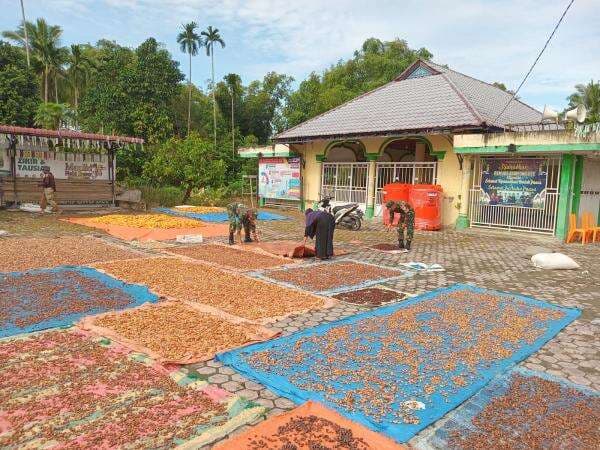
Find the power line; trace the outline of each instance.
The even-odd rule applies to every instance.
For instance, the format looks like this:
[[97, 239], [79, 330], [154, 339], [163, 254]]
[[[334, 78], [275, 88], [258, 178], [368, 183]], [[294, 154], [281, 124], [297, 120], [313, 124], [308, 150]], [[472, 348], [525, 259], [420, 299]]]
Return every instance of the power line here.
[[532, 72], [536, 65], [552, 39], [563, 20], [566, 14], [571, 7], [575, 0], [571, 0], [559, 19], [552, 32], [548, 38], [540, 52], [527, 73], [518, 87], [514, 92], [512, 96], [500, 113], [494, 120], [495, 123], [506, 110], [512, 101], [516, 98], [517, 94], [526, 81], [529, 76]]

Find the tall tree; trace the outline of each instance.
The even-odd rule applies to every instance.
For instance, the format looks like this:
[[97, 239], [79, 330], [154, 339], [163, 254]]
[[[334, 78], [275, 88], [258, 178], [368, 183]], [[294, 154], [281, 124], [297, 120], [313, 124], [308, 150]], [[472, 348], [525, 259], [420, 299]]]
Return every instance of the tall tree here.
[[[62, 29], [58, 26], [50, 25], [42, 18], [38, 18], [35, 23], [27, 22], [19, 27], [16, 31], [7, 31], [3, 32], [3, 36], [16, 42], [26, 48], [29, 39], [29, 46], [33, 53], [33, 57], [39, 63], [44, 89], [44, 101], [48, 102], [49, 77], [58, 60], [57, 56], [59, 56], [60, 40], [62, 33]], [[25, 30], [27, 30], [27, 39], [26, 34]]]
[[192, 86], [191, 70], [192, 72], [192, 56], [197, 56], [199, 49], [203, 44], [202, 38], [195, 31], [198, 26], [196, 22], [190, 22], [190, 23], [182, 25], [182, 30], [177, 37], [177, 41], [180, 45], [180, 50], [189, 55], [189, 66], [188, 89], [188, 107], [187, 130], [188, 136], [190, 132], [191, 116]]
[[68, 56], [68, 64], [66, 74], [70, 85], [72, 89], [73, 103], [76, 115], [78, 113], [79, 103], [79, 97], [82, 89], [87, 81], [90, 74], [97, 66], [87, 46], [76, 44], [70, 45], [70, 53]]
[[225, 46], [225, 42], [221, 37], [218, 29], [211, 26], [208, 26], [207, 30], [201, 32], [201, 35], [204, 36], [204, 44], [206, 48], [207, 56], [211, 56], [211, 71], [213, 106], [213, 111], [214, 145], [216, 150], [217, 142], [216, 106], [215, 93], [215, 85], [214, 62], [214, 52], [216, 44], [219, 43], [223, 49]]
[[243, 91], [241, 78], [238, 74], [230, 73], [224, 77], [225, 82], [228, 88], [231, 98], [231, 123], [232, 145], [232, 155], [235, 155], [235, 99], [240, 96]]
[[586, 122], [590, 123], [595, 122], [600, 122], [600, 81], [591, 80], [587, 85], [583, 84], [578, 84], [575, 86], [576, 92], [570, 95], [567, 99], [569, 101], [569, 105], [567, 109], [572, 109], [580, 105], [584, 105], [587, 111]]
[[32, 126], [35, 112], [40, 101], [38, 80], [34, 73], [28, 69], [26, 56], [22, 49], [11, 45], [4, 41], [0, 41], [0, 123], [22, 126]]

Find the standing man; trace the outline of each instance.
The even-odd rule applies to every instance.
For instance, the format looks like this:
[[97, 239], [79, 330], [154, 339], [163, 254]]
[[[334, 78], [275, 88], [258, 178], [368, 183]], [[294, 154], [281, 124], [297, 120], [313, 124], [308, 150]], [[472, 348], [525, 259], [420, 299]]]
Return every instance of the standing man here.
[[229, 245], [235, 244], [235, 235], [237, 234], [239, 243], [241, 244], [241, 230], [243, 226], [242, 221], [242, 216], [246, 213], [244, 204], [234, 202], [228, 205], [227, 210], [229, 222]]
[[414, 225], [415, 213], [413, 208], [407, 202], [401, 201], [397, 202], [389, 201], [386, 204], [390, 218], [388, 227], [390, 230], [393, 226], [394, 215], [399, 212], [400, 216], [400, 219], [398, 223], [398, 230], [397, 228], [399, 249], [406, 252], [410, 251], [412, 242], [414, 235]]
[[41, 169], [43, 170], [42, 177], [40, 184], [42, 188], [42, 198], [40, 203], [42, 215], [44, 213], [47, 205], [50, 204], [53, 212], [57, 213], [61, 212], [55, 199], [56, 188], [55, 179], [53, 175], [50, 171], [49, 166], [45, 166]]

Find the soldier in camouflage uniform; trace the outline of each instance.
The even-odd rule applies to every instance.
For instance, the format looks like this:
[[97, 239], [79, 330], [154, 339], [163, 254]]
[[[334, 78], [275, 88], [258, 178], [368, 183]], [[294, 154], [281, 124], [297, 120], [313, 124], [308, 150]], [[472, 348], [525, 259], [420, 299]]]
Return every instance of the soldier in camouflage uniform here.
[[241, 243], [241, 230], [243, 226], [242, 221], [242, 216], [246, 213], [246, 209], [244, 204], [239, 203], [232, 203], [227, 206], [227, 210], [229, 222], [229, 244], [232, 245], [236, 242], [234, 237], [237, 233], [239, 242]]
[[255, 241], [258, 241], [258, 235], [256, 225], [257, 214], [255, 210], [247, 208], [244, 204], [238, 203], [231, 203], [227, 208], [229, 223], [229, 244], [232, 245], [235, 243], [235, 235], [237, 234], [239, 243], [242, 244], [241, 235], [241, 230], [244, 229], [245, 238], [243, 242], [253, 242], [251, 235], [252, 235]]
[[410, 251], [411, 247], [411, 243], [414, 236], [414, 225], [415, 213], [413, 208], [406, 202], [402, 201], [397, 202], [389, 201], [386, 204], [390, 217], [390, 223], [389, 227], [391, 228], [396, 213], [400, 214], [400, 218], [397, 229], [399, 248], [402, 250]]

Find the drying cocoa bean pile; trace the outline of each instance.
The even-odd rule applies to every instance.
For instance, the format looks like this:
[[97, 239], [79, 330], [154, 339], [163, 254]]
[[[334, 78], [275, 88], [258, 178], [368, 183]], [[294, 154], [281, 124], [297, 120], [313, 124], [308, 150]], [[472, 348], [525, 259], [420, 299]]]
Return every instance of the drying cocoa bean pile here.
[[274, 267], [283, 265], [290, 262], [283, 259], [260, 254], [256, 252], [240, 250], [214, 244], [212, 245], [199, 245], [187, 247], [181, 247], [170, 250], [171, 252], [207, 262], [213, 263], [230, 268], [248, 270], [253, 270]]
[[244, 345], [257, 339], [257, 327], [250, 324], [234, 324], [210, 314], [200, 312], [187, 305], [172, 301], [103, 315], [94, 319], [92, 325], [105, 328], [116, 334], [136, 343], [140, 348], [133, 349], [140, 351], [148, 349], [150, 354], [172, 362], [189, 363], [213, 358], [216, 353]]
[[2, 252], [2, 258], [0, 258], [0, 272], [21, 271], [36, 268], [49, 268], [64, 265], [80, 265], [98, 262], [140, 257], [139, 253], [128, 251], [117, 246], [108, 244], [96, 238], [77, 236], [42, 238], [13, 238], [3, 239], [1, 244]]
[[492, 442], [495, 449], [505, 450], [522, 449], [597, 449], [600, 442], [600, 396], [589, 395], [577, 389], [536, 376], [526, 376], [514, 374], [508, 389], [503, 395], [491, 399], [484, 409], [472, 418], [470, 426], [458, 430], [449, 428], [449, 447], [456, 449], [489, 449]]
[[273, 279], [289, 283], [309, 290], [322, 291], [346, 286], [350, 286], [373, 280], [376, 280], [400, 276], [401, 272], [371, 265], [352, 262], [334, 262], [304, 267], [276, 270], [272, 270], [267, 273], [267, 276]]
[[321, 307], [325, 305], [324, 299], [315, 296], [246, 277], [203, 265], [191, 263], [174, 258], [150, 258], [115, 262], [95, 265], [99, 268], [117, 277], [132, 283], [144, 284], [160, 295], [196, 302], [218, 308], [230, 314], [252, 320], [270, 318]]
[[399, 246], [397, 245], [386, 243], [380, 243], [372, 246], [370, 247], [377, 250], [386, 251], [390, 251], [399, 250]]
[[97, 279], [87, 277], [74, 270], [62, 270], [58, 272], [49, 272], [45, 271], [20, 274], [0, 274], [0, 329], [12, 324], [22, 328], [56, 318], [78, 313], [86, 313], [92, 310], [99, 312], [125, 308], [132, 302], [132, 298], [119, 289], [109, 288]]
[[328, 401], [351, 413], [360, 413], [376, 422], [417, 424], [421, 420], [410, 408], [404, 409], [396, 406], [416, 398], [425, 403], [427, 408], [439, 406], [439, 397], [448, 398], [458, 396], [473, 383], [482, 380], [482, 370], [489, 369], [545, 334], [552, 321], [562, 318], [565, 312], [531, 304], [517, 297], [465, 289], [440, 294], [395, 310], [387, 314], [370, 316], [351, 323], [344, 323], [307, 335], [281, 340], [275, 347], [250, 353], [243, 358], [255, 370], [284, 377], [293, 385], [303, 390], [318, 392]]
[[367, 288], [358, 290], [346, 292], [334, 295], [332, 296], [339, 300], [350, 303], [360, 305], [379, 306], [405, 298], [405, 294], [387, 289], [375, 288]]
[[123, 350], [99, 345], [88, 337], [69, 331], [53, 331], [29, 336], [25, 338], [0, 341], [0, 407], [2, 418], [1, 448], [43, 448], [54, 447], [78, 449], [117, 448], [171, 448], [182, 442], [195, 437], [202, 426], [215, 426], [226, 422], [228, 414], [225, 405], [214, 401], [201, 391], [181, 387], [165, 374], [129, 358]]
[[326, 419], [312, 415], [300, 417], [292, 417], [286, 425], [279, 426], [276, 433], [268, 437], [253, 440], [248, 443], [247, 450], [261, 450], [266, 449], [279, 450], [283, 449], [288, 450], [338, 449], [343, 450], [368, 450], [373, 448], [364, 439], [354, 436], [352, 431]]

